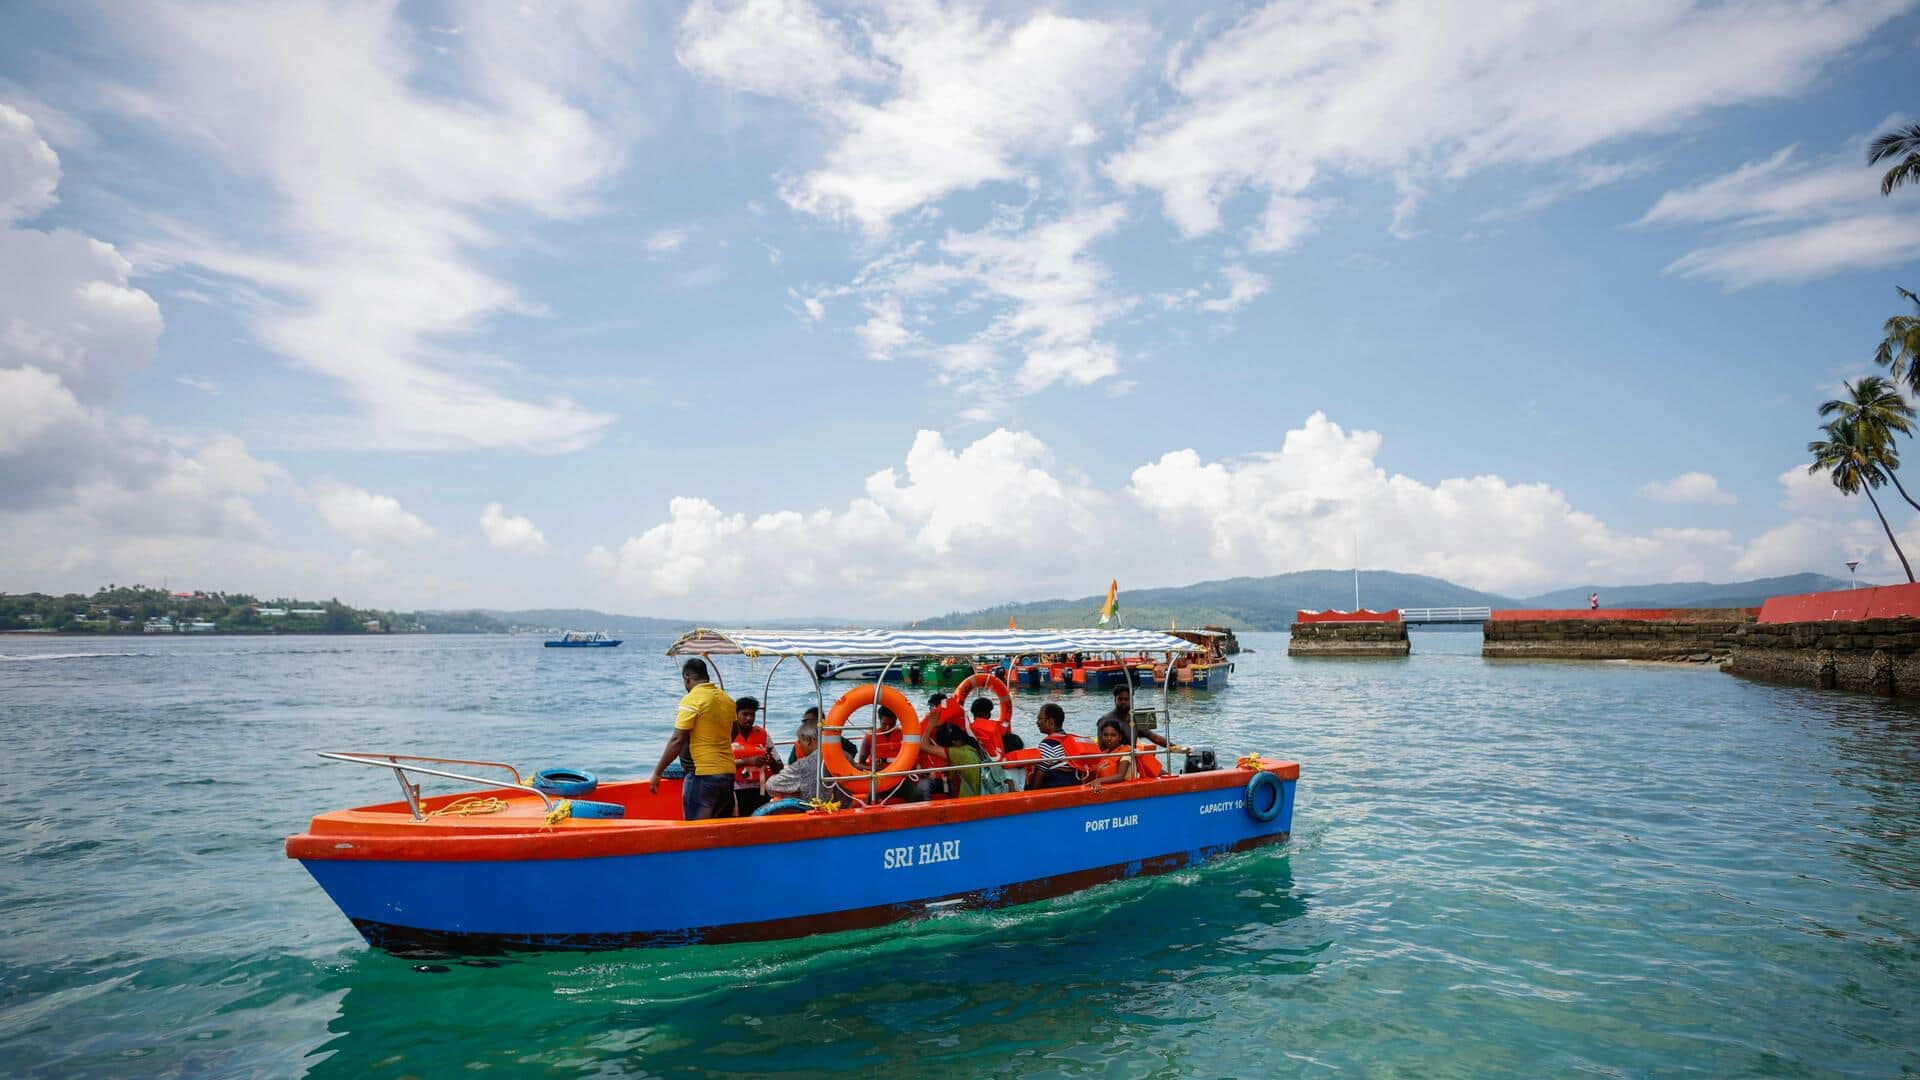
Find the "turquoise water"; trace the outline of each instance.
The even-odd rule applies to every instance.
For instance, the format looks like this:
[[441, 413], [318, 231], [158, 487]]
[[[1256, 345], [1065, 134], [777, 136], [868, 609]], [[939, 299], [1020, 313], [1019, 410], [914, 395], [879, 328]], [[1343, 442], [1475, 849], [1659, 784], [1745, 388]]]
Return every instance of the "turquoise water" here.
[[[316, 748], [436, 752], [637, 775], [658, 755], [678, 686], [660, 640], [633, 640], [619, 650], [544, 650], [532, 639], [454, 637], [152, 640], [0, 639], [0, 1071], [9, 1074], [440, 1076], [475, 1068], [554, 1075], [907, 1070], [912, 1073], [1515, 1075], [1869, 1075], [1920, 1071], [1920, 709], [1873, 698], [1771, 687], [1687, 667], [1481, 662], [1476, 634], [1421, 634], [1410, 661], [1289, 661], [1283, 635], [1252, 635], [1230, 691], [1176, 697], [1175, 738], [1296, 758], [1304, 767], [1293, 844], [1158, 879], [1120, 883], [1048, 903], [784, 943], [491, 958], [400, 958], [367, 948], [280, 844], [316, 811], [393, 798], [391, 775], [313, 758]], [[774, 682], [776, 732], [798, 713], [804, 677], [788, 668]], [[807, 866], [776, 864], [738, 888], [806, 888]], [[1068, 694], [1068, 713], [1088, 726], [1095, 699]], [[724, 668], [737, 692], [750, 674], [739, 660]]]

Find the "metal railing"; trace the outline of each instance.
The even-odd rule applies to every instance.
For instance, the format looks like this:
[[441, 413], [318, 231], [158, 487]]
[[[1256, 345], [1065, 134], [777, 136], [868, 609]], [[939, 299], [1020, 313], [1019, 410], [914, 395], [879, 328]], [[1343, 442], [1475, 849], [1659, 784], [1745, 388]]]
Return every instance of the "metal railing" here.
[[1456, 623], [1485, 622], [1491, 619], [1491, 607], [1402, 608], [1399, 612], [1402, 623]]
[[[547, 812], [553, 811], [558, 799], [529, 786], [525, 786], [517, 768], [506, 763], [478, 760], [402, 754], [355, 754], [335, 752], [318, 752], [321, 758], [391, 769], [401, 787], [413, 817], [417, 822], [427, 819], [421, 808], [420, 786], [408, 780], [407, 773], [416, 773], [480, 784], [490, 788], [511, 788], [532, 793], [541, 799]], [[512, 784], [501, 784], [499, 780], [442, 770], [405, 762], [431, 762], [439, 764], [471, 765], [506, 770], [513, 778]]]

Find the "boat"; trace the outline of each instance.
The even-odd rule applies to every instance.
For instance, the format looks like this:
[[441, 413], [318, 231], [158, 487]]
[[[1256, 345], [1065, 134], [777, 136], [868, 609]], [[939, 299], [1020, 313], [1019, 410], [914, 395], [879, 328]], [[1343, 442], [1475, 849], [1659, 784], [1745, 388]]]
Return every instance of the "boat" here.
[[1198, 646], [1202, 654], [1176, 663], [1170, 671], [1167, 681], [1175, 685], [1198, 690], [1218, 690], [1226, 687], [1234, 670], [1234, 664], [1226, 650], [1230, 641], [1237, 650], [1231, 631], [1210, 628], [1199, 630], [1172, 630], [1169, 634]]
[[[784, 800], [764, 816], [682, 822], [679, 780], [663, 779], [656, 793], [644, 779], [556, 788], [502, 763], [381, 753], [322, 753], [324, 758], [390, 771], [403, 791], [400, 800], [319, 814], [285, 845], [370, 944], [388, 948], [429, 947], [462, 951], [520, 948], [584, 949], [765, 940], [876, 926], [959, 908], [993, 908], [1067, 894], [1099, 883], [1178, 870], [1228, 853], [1283, 843], [1289, 839], [1300, 765], [1255, 755], [1218, 763], [1211, 751], [1176, 744], [1164, 688], [1156, 718], [1172, 746], [1075, 755], [1074, 760], [1156, 757], [1161, 775], [1118, 782], [909, 803], [894, 800], [902, 770], [913, 769], [922, 727], [903, 691], [877, 682], [851, 687], [829, 711], [816, 678], [809, 701], [824, 712], [823, 762], [851, 801], [843, 807], [819, 788], [813, 801]], [[1144, 630], [894, 631], [769, 631], [700, 629], [679, 638], [667, 655], [704, 658], [724, 689], [717, 657], [748, 657], [765, 675], [762, 703], [771, 700], [774, 673], [790, 659], [811, 675], [811, 660], [890, 656], [964, 657], [1086, 653], [1194, 655], [1200, 647], [1176, 637]], [[896, 711], [905, 737], [901, 757], [878, 772], [847, 763], [836, 736], [864, 732], [876, 700]], [[1011, 690], [985, 672], [967, 684], [999, 697], [1003, 718], [1013, 714]], [[478, 784], [474, 790], [429, 797], [420, 790], [425, 776]]]
[[889, 681], [902, 681], [906, 679], [909, 669], [916, 667], [919, 659], [895, 661], [891, 658], [861, 658], [836, 662], [821, 660], [815, 664], [817, 678], [829, 680], [873, 681], [883, 677]]
[[566, 631], [561, 638], [545, 641], [545, 647], [556, 648], [617, 647], [623, 643], [622, 639], [615, 639], [603, 631]]

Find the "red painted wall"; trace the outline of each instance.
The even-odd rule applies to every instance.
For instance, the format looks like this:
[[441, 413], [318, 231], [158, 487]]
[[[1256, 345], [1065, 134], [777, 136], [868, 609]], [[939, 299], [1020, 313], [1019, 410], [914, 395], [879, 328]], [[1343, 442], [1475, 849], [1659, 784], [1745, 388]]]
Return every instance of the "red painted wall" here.
[[1858, 620], [1874, 618], [1920, 617], [1920, 583], [1773, 597], [1765, 601], [1757, 621], [1761, 624]]
[[1401, 621], [1398, 609], [1381, 612], [1362, 609], [1354, 612], [1344, 612], [1332, 610], [1317, 612], [1298, 610], [1296, 614], [1296, 622], [1309, 624], [1320, 623], [1353, 623], [1357, 622], [1380, 623], [1392, 623]]

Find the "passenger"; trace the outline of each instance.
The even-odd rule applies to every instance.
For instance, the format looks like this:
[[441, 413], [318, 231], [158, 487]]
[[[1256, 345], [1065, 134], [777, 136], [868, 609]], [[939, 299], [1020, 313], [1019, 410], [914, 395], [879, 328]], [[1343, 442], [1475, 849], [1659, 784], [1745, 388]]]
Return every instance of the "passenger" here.
[[994, 703], [985, 696], [975, 698], [970, 705], [972, 719], [969, 727], [971, 735], [984, 754], [997, 761], [1004, 753], [1004, 739], [1007, 734], [1006, 726], [994, 718]]
[[758, 699], [748, 696], [735, 701], [735, 721], [732, 735], [731, 752], [735, 768], [734, 795], [737, 815], [747, 816], [767, 801], [763, 786], [770, 773], [779, 767], [777, 758], [773, 755], [766, 728], [755, 725], [756, 715], [761, 709]]
[[1002, 760], [1005, 773], [1014, 790], [1026, 790], [1030, 764], [1038, 760], [1039, 752], [1037, 748], [1030, 749], [1026, 747], [1023, 739], [1016, 733], [1009, 732], [1004, 738]]
[[1112, 687], [1113, 709], [1099, 719], [1098, 724], [1103, 724], [1111, 720], [1120, 723], [1124, 744], [1133, 744], [1139, 736], [1163, 747], [1167, 745], [1166, 737], [1154, 730], [1136, 731], [1134, 720], [1132, 687], [1125, 681]]
[[[821, 713], [819, 707], [808, 707], [803, 713], [802, 724], [812, 723], [817, 731], [821, 723]], [[857, 746], [842, 733], [839, 737], [843, 752], [850, 761], [857, 755]], [[797, 745], [789, 753], [787, 760], [788, 765], [793, 763], [800, 757]]]
[[980, 744], [962, 728], [955, 724], [943, 723], [935, 731], [934, 742], [945, 750], [948, 764], [955, 767], [973, 766], [945, 774], [949, 782], [948, 790], [957, 798], [978, 797], [982, 792], [981, 766], [985, 763], [986, 757]]
[[861, 766], [882, 769], [899, 755], [903, 742], [903, 733], [899, 727], [896, 716], [887, 706], [882, 705], [876, 709], [876, 729], [862, 738], [855, 763]]
[[1080, 751], [1085, 742], [1064, 732], [1065, 713], [1061, 706], [1052, 701], [1041, 706], [1036, 718], [1036, 725], [1043, 737], [1039, 746], [1038, 763], [1034, 766], [1032, 779], [1028, 786], [1029, 790], [1071, 786], [1076, 786], [1082, 782], [1081, 764], [1065, 760]]
[[803, 720], [796, 733], [795, 742], [796, 759], [792, 765], [767, 780], [765, 790], [769, 799], [795, 798], [809, 800], [816, 798], [844, 802], [848, 801], [823, 772], [822, 758], [818, 751], [818, 724], [813, 720]]
[[657, 795], [663, 774], [670, 763], [685, 750], [694, 767], [683, 780], [683, 817], [689, 821], [733, 816], [734, 766], [731, 751], [731, 735], [736, 714], [733, 699], [709, 681], [709, 671], [704, 660], [690, 657], [682, 666], [683, 684], [687, 691], [679, 705], [673, 732], [650, 780], [649, 791]]
[[[1103, 782], [1121, 782], [1135, 779], [1137, 775], [1134, 759], [1129, 756], [1099, 758], [1093, 764], [1091, 785], [1094, 790], [1100, 790]], [[1098, 749], [1100, 753], [1111, 754], [1124, 749], [1126, 745], [1122, 727], [1119, 721], [1108, 718], [1101, 721], [1098, 730]]]
[[928, 728], [936, 729], [942, 723], [954, 723], [964, 726], [965, 718], [960, 701], [943, 692], [936, 692], [927, 698], [927, 710], [926, 719]]

